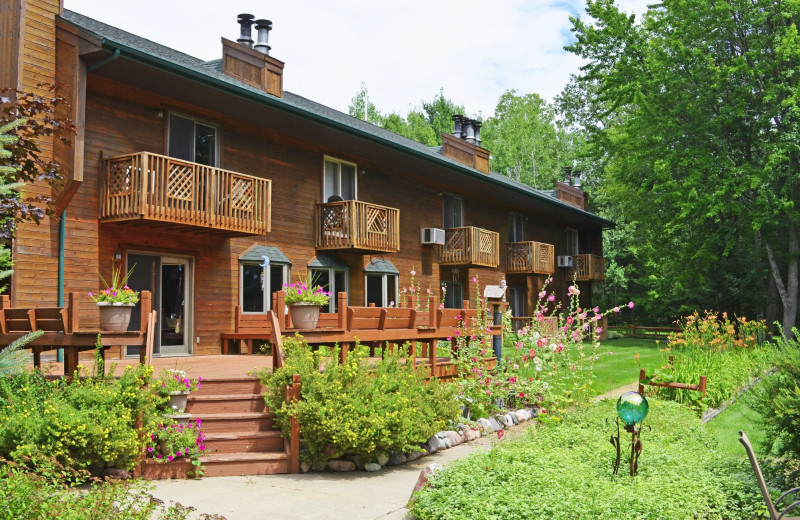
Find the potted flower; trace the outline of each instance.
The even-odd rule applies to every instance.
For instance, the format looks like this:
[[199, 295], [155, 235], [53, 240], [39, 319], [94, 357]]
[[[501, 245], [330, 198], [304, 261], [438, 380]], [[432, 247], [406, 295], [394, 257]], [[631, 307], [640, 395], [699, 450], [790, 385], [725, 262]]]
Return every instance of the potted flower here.
[[97, 293], [90, 292], [89, 295], [99, 307], [101, 330], [113, 332], [125, 332], [128, 328], [132, 309], [139, 300], [139, 293], [129, 288], [126, 284], [133, 271], [133, 267], [123, 276], [121, 268], [112, 267], [112, 281], [109, 285], [101, 274], [100, 279], [106, 288]]
[[159, 395], [169, 398], [169, 403], [170, 411], [175, 414], [183, 414], [187, 404], [189, 392], [202, 388], [201, 387], [202, 378], [192, 379], [186, 378], [186, 371], [175, 369], [165, 369], [155, 382], [154, 386]]
[[319, 316], [320, 307], [328, 304], [330, 299], [330, 293], [325, 291], [320, 285], [315, 285], [309, 275], [305, 280], [301, 279], [297, 282], [288, 285], [283, 283], [283, 289], [285, 293], [285, 302], [289, 307], [289, 313], [294, 327], [298, 329], [312, 329], [316, 328]]
[[181, 459], [189, 459], [195, 467], [195, 476], [200, 476], [202, 471], [199, 457], [206, 451], [205, 440], [205, 435], [201, 429], [201, 419], [183, 424], [160, 424], [155, 433], [151, 434], [146, 449], [149, 456], [159, 463], [166, 463]]

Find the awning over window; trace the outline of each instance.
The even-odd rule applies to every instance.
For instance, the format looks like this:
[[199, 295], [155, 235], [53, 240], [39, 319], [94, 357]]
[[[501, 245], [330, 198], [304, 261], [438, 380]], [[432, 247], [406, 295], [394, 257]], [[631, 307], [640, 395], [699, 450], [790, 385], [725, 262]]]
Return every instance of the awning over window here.
[[349, 266], [338, 256], [331, 254], [326, 254], [322, 255], [319, 255], [308, 263], [308, 267], [313, 268], [330, 268], [349, 269]]
[[280, 249], [276, 247], [259, 245], [255, 245], [242, 254], [239, 258], [240, 261], [254, 261], [263, 262], [263, 256], [268, 256], [270, 263], [283, 264], [292, 264], [288, 257], [286, 257]]
[[399, 272], [395, 266], [391, 262], [386, 260], [374, 259], [364, 268], [364, 272], [370, 274], [390, 274], [399, 275]]

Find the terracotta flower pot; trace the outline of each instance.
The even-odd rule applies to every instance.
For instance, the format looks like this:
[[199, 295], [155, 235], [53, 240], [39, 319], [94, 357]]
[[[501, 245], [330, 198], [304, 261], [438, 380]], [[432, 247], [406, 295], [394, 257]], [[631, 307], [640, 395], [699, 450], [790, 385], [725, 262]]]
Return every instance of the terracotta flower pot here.
[[134, 306], [133, 304], [114, 304], [106, 302], [97, 302], [100, 312], [100, 325], [102, 331], [115, 332], [124, 332], [128, 330], [132, 310]]
[[319, 306], [312, 303], [296, 303], [289, 306], [289, 312], [294, 328], [299, 329], [315, 329], [319, 318], [320, 310]]

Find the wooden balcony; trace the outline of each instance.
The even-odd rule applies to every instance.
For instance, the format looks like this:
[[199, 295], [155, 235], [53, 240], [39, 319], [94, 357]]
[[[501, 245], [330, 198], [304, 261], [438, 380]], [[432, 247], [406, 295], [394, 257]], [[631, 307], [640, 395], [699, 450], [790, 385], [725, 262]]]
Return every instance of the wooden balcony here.
[[321, 250], [361, 250], [367, 252], [399, 252], [399, 209], [387, 207], [354, 200], [336, 202], [322, 203], [316, 205], [316, 249]]
[[101, 177], [100, 218], [102, 222], [143, 220], [157, 223], [208, 228], [231, 235], [265, 234], [271, 228], [271, 180], [221, 169], [146, 152], [138, 152], [103, 160], [103, 173]]
[[568, 280], [574, 279], [578, 281], [605, 281], [605, 264], [603, 256], [589, 254], [573, 255], [573, 266], [568, 273]]
[[441, 252], [440, 265], [460, 265], [494, 267], [499, 266], [499, 237], [498, 233], [475, 227], [448, 228], [445, 233], [445, 242]]
[[507, 244], [507, 274], [540, 274], [549, 275], [555, 273], [554, 252], [554, 246], [551, 244], [531, 241], [526, 242], [511, 242]]

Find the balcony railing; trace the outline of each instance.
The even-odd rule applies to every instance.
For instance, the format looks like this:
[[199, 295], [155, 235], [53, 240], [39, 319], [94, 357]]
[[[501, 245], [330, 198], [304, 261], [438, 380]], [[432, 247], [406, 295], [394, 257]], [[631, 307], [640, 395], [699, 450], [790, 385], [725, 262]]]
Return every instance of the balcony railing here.
[[139, 152], [103, 160], [104, 172], [101, 180], [100, 221], [148, 220], [209, 228], [226, 231], [236, 234], [264, 234], [270, 230], [271, 220], [271, 180], [238, 173], [146, 152]]
[[498, 233], [475, 227], [448, 228], [445, 233], [445, 243], [442, 248], [440, 265], [469, 265], [495, 267], [499, 266], [499, 237]]
[[316, 246], [317, 250], [337, 250], [350, 249], [379, 252], [397, 252], [399, 248], [399, 209], [377, 205], [355, 200], [316, 204], [316, 221], [317, 225]]
[[550, 244], [531, 241], [526, 242], [511, 242], [507, 244], [507, 273], [512, 274], [543, 274], [547, 275], [555, 273], [554, 264], [554, 246]]
[[605, 281], [605, 264], [604, 257], [598, 255], [586, 254], [579, 255], [573, 255], [573, 265], [568, 274], [569, 279], [574, 279], [578, 281]]

